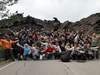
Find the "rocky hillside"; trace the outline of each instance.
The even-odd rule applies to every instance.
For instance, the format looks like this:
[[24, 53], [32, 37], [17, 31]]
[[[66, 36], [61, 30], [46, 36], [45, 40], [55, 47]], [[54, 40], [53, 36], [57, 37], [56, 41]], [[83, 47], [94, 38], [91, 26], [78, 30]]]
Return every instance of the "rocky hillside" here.
[[0, 20], [0, 29], [4, 28], [2, 29], [8, 28], [12, 30], [17, 30], [25, 28], [33, 28], [35, 30], [39, 30], [43, 29], [48, 30], [54, 30], [58, 29], [59, 25], [61, 25], [60, 21], [56, 18], [54, 17], [53, 19], [55, 20], [41, 20], [30, 16], [24, 17], [23, 18], [23, 14], [15, 14], [17, 15], [13, 15], [7, 19], [4, 19]]
[[100, 32], [100, 13], [95, 13], [97, 14], [90, 15], [89, 17], [81, 19], [81, 20], [74, 23], [72, 22], [67, 21], [62, 24], [64, 30], [64, 28], [69, 28], [67, 27], [77, 30], [83, 30], [88, 32], [97, 31], [95, 32]]
[[41, 29], [52, 31], [60, 30], [65, 29], [65, 30], [69, 29], [76, 30], [83, 30], [87, 32], [88, 33], [93, 31], [100, 32], [100, 13], [95, 13], [97, 14], [90, 15], [89, 17], [81, 19], [80, 21], [74, 22], [65, 21], [64, 23], [61, 23], [58, 19], [54, 17], [53, 20], [41, 20], [30, 16], [24, 17], [23, 18], [23, 14], [19, 14], [13, 15], [7, 19], [4, 19], [0, 20], [0, 30], [4, 28], [8, 28], [14, 31], [15, 31], [25, 28], [31, 28], [35, 30], [43, 30]]

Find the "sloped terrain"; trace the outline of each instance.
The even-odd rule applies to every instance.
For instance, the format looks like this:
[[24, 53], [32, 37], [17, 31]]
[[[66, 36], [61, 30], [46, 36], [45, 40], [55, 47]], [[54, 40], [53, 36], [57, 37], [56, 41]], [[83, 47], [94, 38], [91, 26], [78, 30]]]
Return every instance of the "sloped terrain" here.
[[82, 30], [89, 32], [88, 33], [93, 31], [100, 32], [100, 13], [95, 13], [97, 14], [90, 15], [89, 17], [81, 19], [81, 20], [76, 22], [72, 22], [66, 21], [62, 23], [56, 18], [54, 16], [53, 20], [41, 20], [30, 16], [24, 17], [23, 18], [23, 14], [19, 14], [13, 15], [7, 19], [4, 19], [0, 20], [0, 30], [6, 28], [8, 28], [14, 31], [17, 31], [21, 29], [26, 28], [30, 29], [31, 28], [35, 30], [43, 30], [41, 29], [52, 31], [60, 30], [64, 29], [67, 30], [65, 29], [79, 30], [79, 31]]

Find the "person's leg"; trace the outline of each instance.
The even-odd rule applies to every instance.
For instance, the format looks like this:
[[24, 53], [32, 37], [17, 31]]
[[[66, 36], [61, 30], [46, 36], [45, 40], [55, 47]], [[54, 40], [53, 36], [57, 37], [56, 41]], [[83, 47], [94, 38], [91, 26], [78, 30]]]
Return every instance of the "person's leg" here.
[[50, 54], [47, 54], [47, 59], [52, 59], [52, 53], [48, 53]]
[[39, 58], [39, 56], [35, 55], [35, 60], [38, 60]]
[[18, 59], [18, 50], [17, 49], [13, 49], [13, 55], [15, 59]]
[[32, 54], [32, 60], [33, 58], [33, 61], [35, 56], [33, 52]]
[[55, 59], [60, 59], [61, 53], [60, 52], [56, 52], [55, 55]]
[[85, 51], [86, 60], [90, 59], [89, 58], [89, 56], [88, 51]]
[[77, 53], [73, 53], [72, 58], [74, 60], [78, 60], [79, 58], [78, 59], [78, 54]]
[[96, 59], [99, 59], [99, 51], [96, 51]]
[[42, 60], [43, 60], [43, 55], [41, 53], [39, 59]]
[[24, 50], [21, 48], [19, 48], [19, 54], [20, 60], [24, 59], [24, 54], [23, 56]]
[[23, 55], [24, 60], [27, 60], [27, 55]]
[[46, 54], [46, 58], [49, 59], [55, 59], [55, 53], [48, 53], [50, 54]]
[[10, 53], [10, 58], [13, 62], [15, 59], [13, 52], [13, 49], [9, 49]]
[[8, 49], [5, 49], [5, 60], [8, 60], [9, 58], [9, 53]]

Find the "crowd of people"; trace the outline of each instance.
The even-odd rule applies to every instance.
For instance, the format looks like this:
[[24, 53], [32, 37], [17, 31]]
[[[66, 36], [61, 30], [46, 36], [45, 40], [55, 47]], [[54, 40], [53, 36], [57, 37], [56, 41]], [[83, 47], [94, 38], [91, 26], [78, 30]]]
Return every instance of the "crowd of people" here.
[[40, 60], [57, 59], [61, 59], [62, 61], [77, 60], [83, 60], [98, 59], [99, 57], [100, 38], [96, 35], [96, 33], [87, 34], [82, 31], [76, 31], [70, 30], [54, 31], [44, 31], [46, 30], [38, 31], [40, 30], [35, 31], [31, 29], [24, 28], [19, 31], [16, 31], [16, 32], [12, 34], [13, 33], [8, 33], [1, 35], [0, 36], [0, 46], [4, 48], [5, 52], [5, 58], [6, 60], [10, 59], [15, 60], [27, 60], [31, 58], [31, 59], [36, 60]]

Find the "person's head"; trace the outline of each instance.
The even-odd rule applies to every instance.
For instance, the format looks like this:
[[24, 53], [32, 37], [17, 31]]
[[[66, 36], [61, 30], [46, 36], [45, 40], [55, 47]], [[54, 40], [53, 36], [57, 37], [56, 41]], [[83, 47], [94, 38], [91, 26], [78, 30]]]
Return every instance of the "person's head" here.
[[35, 47], [35, 44], [32, 44], [32, 47]]
[[94, 37], [96, 37], [96, 33], [95, 32], [91, 35]]
[[74, 45], [72, 44], [70, 44], [70, 47], [74, 47]]
[[28, 48], [29, 45], [28, 44], [24, 44], [24, 47], [27, 48]]
[[62, 43], [61, 46], [64, 47], [65, 47], [64, 43]]
[[98, 36], [98, 40], [100, 40], [100, 36]]
[[54, 45], [59, 46], [59, 43], [57, 42], [54, 43], [56, 44]]
[[88, 48], [92, 47], [91, 46], [88, 42], [87, 47]]
[[92, 46], [88, 43], [86, 44], [84, 44], [84, 48], [90, 48]]
[[52, 43], [49, 42], [48, 45], [48, 47], [52, 47]]
[[71, 46], [68, 42], [65, 46], [66, 50], [68, 48], [71, 48]]
[[76, 43], [74, 45], [75, 48], [79, 47], [79, 45], [80, 44]]

